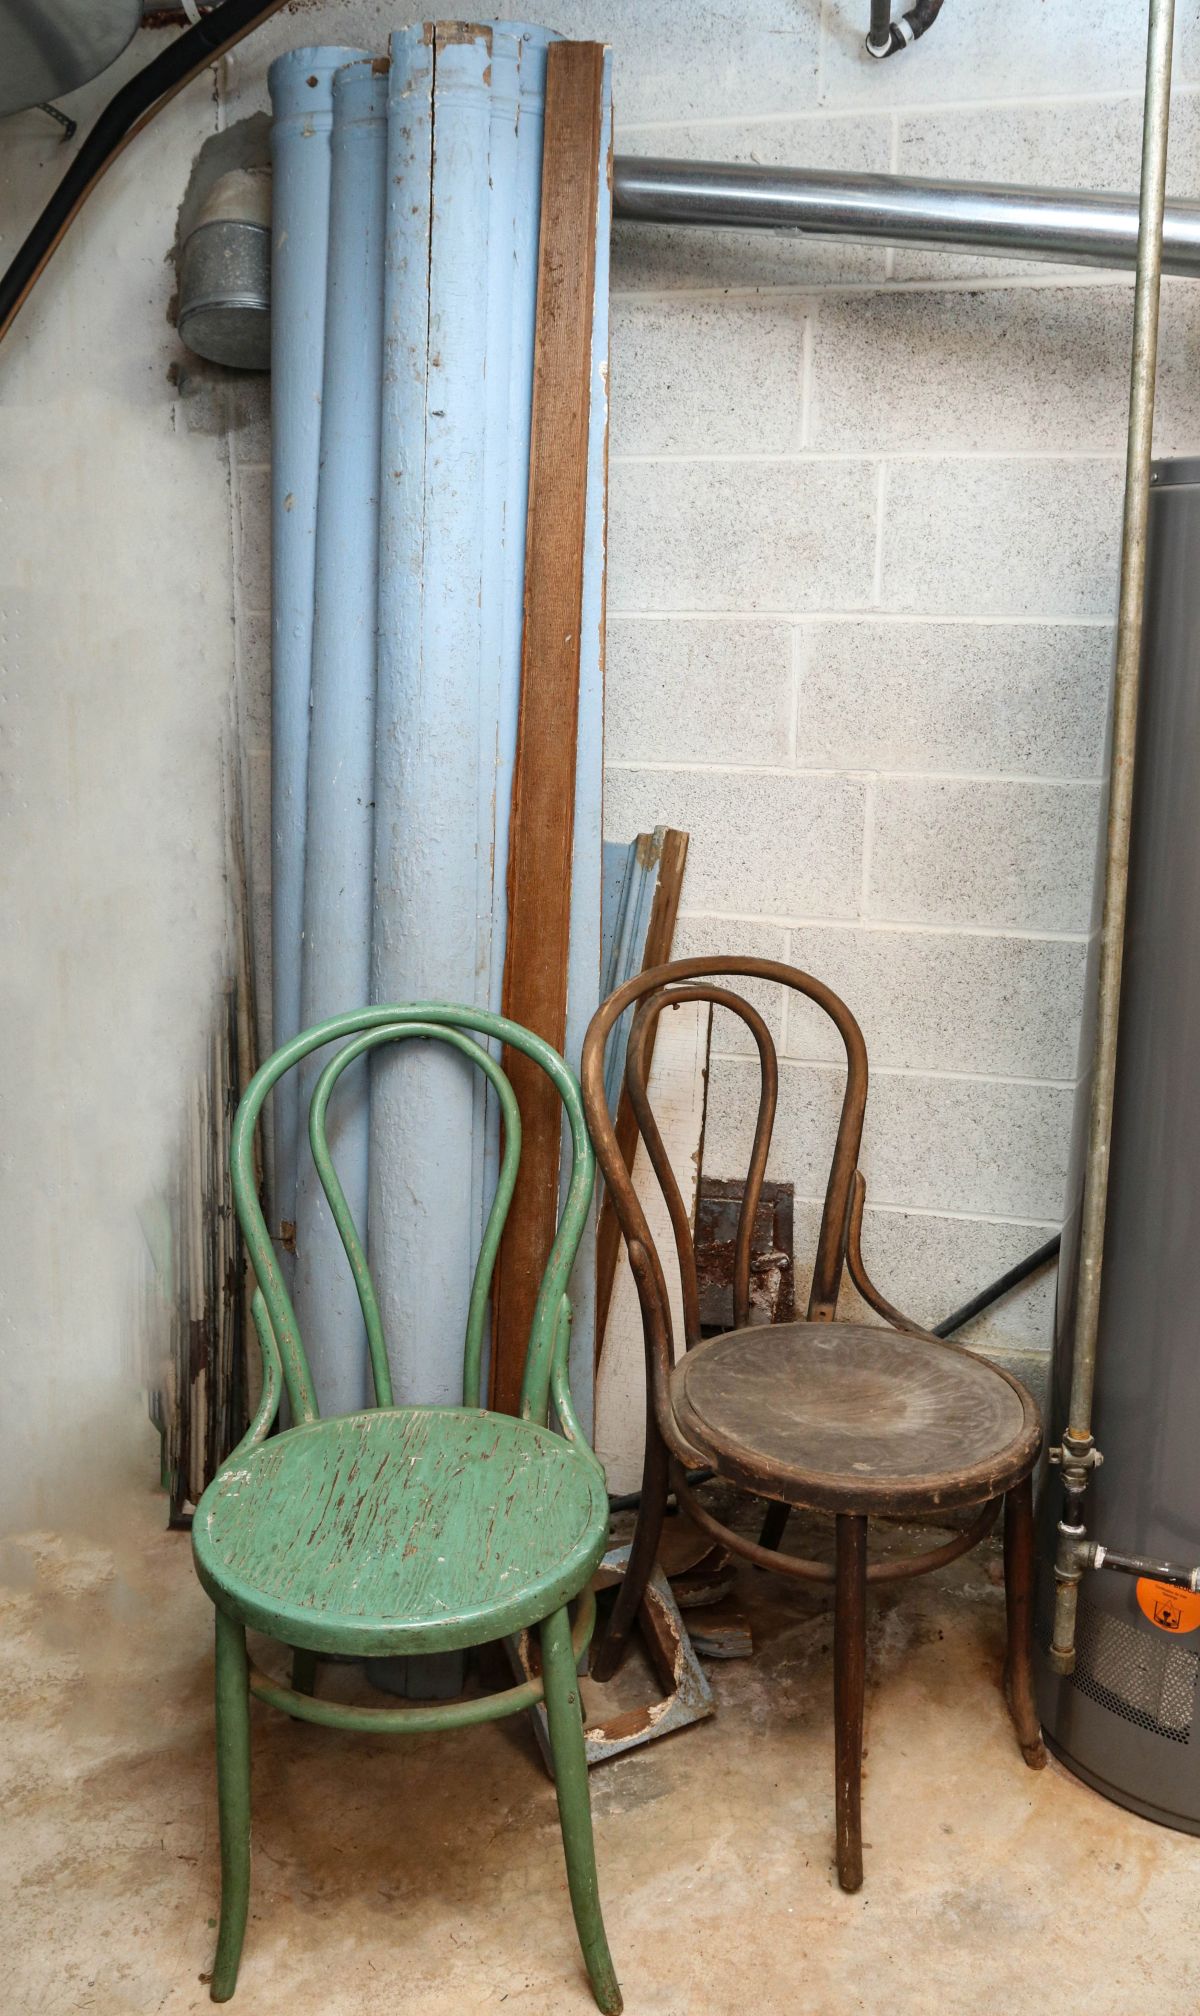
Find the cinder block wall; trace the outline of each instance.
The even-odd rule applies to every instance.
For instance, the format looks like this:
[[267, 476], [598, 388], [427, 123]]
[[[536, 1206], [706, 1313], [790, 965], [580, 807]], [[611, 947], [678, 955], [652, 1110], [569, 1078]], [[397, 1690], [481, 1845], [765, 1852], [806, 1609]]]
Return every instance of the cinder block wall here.
[[[873, 1069], [865, 1142], [867, 1263], [889, 1296], [923, 1322], [936, 1321], [1056, 1230], [1063, 1209], [1115, 610], [1132, 283], [1106, 274], [945, 255], [625, 226], [615, 260], [607, 817], [613, 837], [666, 820], [693, 833], [678, 949], [750, 951], [807, 967], [843, 993], [863, 1023]], [[700, 27], [691, 60], [639, 78], [639, 51], [616, 32], [619, 146], [629, 152], [1123, 189], [1137, 188], [1145, 7], [1111, 0], [1083, 16], [1063, 0], [953, 0], [924, 43], [882, 66], [863, 54], [864, 4], [749, 5], [736, 31], [702, 7], [640, 10]], [[770, 1002], [784, 1061], [774, 1174], [796, 1182], [798, 1273], [809, 1260], [842, 1082], [833, 1030], [811, 1008]], [[1156, 452], [1200, 449], [1196, 294], [1179, 281], [1165, 291]], [[718, 1177], [745, 1170], [755, 1071], [729, 1029], [718, 1029], [704, 1163]], [[971, 1337], [1041, 1385], [1052, 1322], [1053, 1280], [1045, 1278], [978, 1323]], [[1200, 30], [1191, 7], [1180, 12], [1170, 186], [1193, 197], [1200, 183]]]
[[[678, 950], [744, 950], [798, 962], [842, 990], [864, 1026], [874, 1070], [866, 1137], [868, 1263], [886, 1292], [921, 1321], [935, 1321], [1050, 1234], [1063, 1210], [1115, 599], [1132, 281], [1086, 270], [753, 236], [623, 226], [614, 253], [607, 832], [617, 839], [666, 821], [692, 833]], [[1068, 0], [953, 0], [922, 45], [881, 66], [862, 53], [868, 0], [557, 0], [547, 16], [566, 33], [610, 39], [616, 51], [617, 148], [628, 152], [1132, 190], [1137, 184], [1145, 8], [1133, 0], [1097, 0], [1085, 21]], [[798, 1271], [804, 1275], [841, 1081], [829, 1031], [812, 1011], [767, 1002], [785, 1061], [774, 1173], [796, 1182]], [[233, 433], [235, 515], [240, 543], [238, 649], [253, 721], [267, 675], [266, 432], [244, 404]], [[227, 63], [226, 118], [264, 105], [266, 62], [302, 37], [381, 45], [395, 8], [369, 1], [292, 8]], [[1161, 453], [1200, 448], [1200, 380], [1191, 282], [1166, 288], [1157, 441]], [[750, 1066], [730, 1029], [718, 1029], [704, 1166], [725, 1177], [744, 1167]], [[1200, 9], [1180, 9], [1170, 184], [1179, 195], [1200, 194]], [[1053, 1282], [1043, 1279], [977, 1326], [974, 1337], [1039, 1383], [1050, 1334]], [[256, 875], [265, 887], [267, 758], [262, 731], [255, 747]]]

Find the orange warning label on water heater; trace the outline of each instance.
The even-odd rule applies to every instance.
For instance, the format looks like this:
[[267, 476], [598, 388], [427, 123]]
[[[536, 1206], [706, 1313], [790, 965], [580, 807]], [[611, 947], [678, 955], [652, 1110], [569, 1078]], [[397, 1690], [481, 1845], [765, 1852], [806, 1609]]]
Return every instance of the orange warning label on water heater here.
[[1178, 1635], [1189, 1633], [1200, 1627], [1200, 1595], [1164, 1582], [1142, 1577], [1136, 1583], [1137, 1600], [1144, 1615], [1159, 1629]]

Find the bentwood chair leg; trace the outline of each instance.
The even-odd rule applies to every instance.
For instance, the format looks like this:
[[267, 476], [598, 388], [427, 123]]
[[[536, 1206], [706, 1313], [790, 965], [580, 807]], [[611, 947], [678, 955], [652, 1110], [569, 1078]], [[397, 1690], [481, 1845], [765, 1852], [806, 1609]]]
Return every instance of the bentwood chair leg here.
[[595, 2000], [606, 2016], [619, 2016], [623, 2003], [604, 1929], [598, 1890], [580, 1695], [567, 1609], [562, 1608], [543, 1621], [540, 1630], [545, 1696], [569, 1889], [576, 1926]]
[[768, 1505], [761, 1530], [759, 1543], [762, 1547], [775, 1551], [780, 1546], [792, 1507], [786, 1503], [774, 1502]]
[[838, 1879], [842, 1890], [856, 1892], [863, 1882], [861, 1819], [861, 1771], [865, 1699], [867, 1560], [867, 1519], [861, 1515], [838, 1515], [836, 1521], [835, 1632], [834, 1640], [835, 1792]]
[[212, 2001], [229, 2001], [235, 1989], [247, 1917], [250, 1869], [250, 1744], [248, 1667], [244, 1627], [218, 1609], [216, 1613], [216, 1739], [221, 1872], [221, 1896], [218, 1940], [211, 1984]]
[[312, 1696], [315, 1692], [317, 1661], [317, 1655], [314, 1651], [304, 1648], [293, 1648], [292, 1667], [292, 1690]]
[[648, 1419], [640, 1502], [630, 1554], [605, 1635], [591, 1650], [590, 1673], [598, 1683], [611, 1679], [622, 1663], [656, 1561], [666, 1512], [669, 1476], [668, 1452], [651, 1413]]
[[1048, 1758], [1042, 1741], [1033, 1683], [1033, 1602], [1036, 1565], [1031, 1476], [1005, 1494], [1004, 1559], [1007, 1622], [1007, 1645], [1004, 1682], [1010, 1712], [1025, 1762], [1035, 1770], [1044, 1767]]

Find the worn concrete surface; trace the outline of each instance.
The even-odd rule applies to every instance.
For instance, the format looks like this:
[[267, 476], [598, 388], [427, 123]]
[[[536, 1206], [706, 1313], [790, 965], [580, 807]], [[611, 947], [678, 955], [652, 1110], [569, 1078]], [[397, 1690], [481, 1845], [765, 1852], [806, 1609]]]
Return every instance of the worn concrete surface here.
[[[824, 1606], [750, 1571], [740, 1592], [760, 1644], [755, 1661], [710, 1668], [720, 1707], [712, 1721], [602, 1767], [592, 1777], [603, 1897], [629, 2016], [830, 2016], [880, 2010], [896, 2016], [1020, 2016], [1052, 2005], [1065, 2016], [1191, 2016], [1200, 2002], [1194, 1911], [1200, 1844], [1121, 1813], [1052, 1767], [1037, 1775], [1023, 1767], [998, 1694], [1003, 1612], [996, 1548], [873, 1604], [865, 1800], [866, 1886], [851, 1898], [833, 1884], [830, 1629]], [[164, 1532], [162, 1501], [148, 1494], [110, 1544], [37, 1534], [7, 1543], [0, 1672], [7, 1735], [0, 1764], [6, 1932], [1, 2006], [6, 2016], [177, 2016], [206, 2009], [217, 1897], [209, 1607], [192, 1575], [187, 1536]], [[404, 1743], [305, 1728], [256, 1706], [253, 1904], [236, 2006], [243, 2016], [463, 2016], [469, 2011], [584, 2013], [591, 2007], [569, 1913], [552, 1793], [524, 1721]], [[350, 1693], [361, 1677], [326, 1667], [320, 1685]]]

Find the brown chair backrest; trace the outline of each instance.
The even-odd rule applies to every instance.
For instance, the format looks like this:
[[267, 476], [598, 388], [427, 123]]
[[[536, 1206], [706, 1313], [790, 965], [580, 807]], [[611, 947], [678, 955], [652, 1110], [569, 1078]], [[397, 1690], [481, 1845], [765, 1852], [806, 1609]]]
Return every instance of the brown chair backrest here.
[[593, 1144], [627, 1246], [659, 1375], [667, 1374], [674, 1355], [669, 1300], [661, 1261], [619, 1147], [603, 1084], [606, 1042], [627, 1008], [637, 1003], [626, 1049], [625, 1083], [639, 1131], [670, 1213], [681, 1283], [687, 1348], [700, 1339], [700, 1298], [692, 1236], [685, 1207], [649, 1102], [647, 1080], [654, 1033], [662, 1011], [675, 1004], [704, 1000], [734, 1012], [750, 1030], [761, 1065], [759, 1109], [735, 1243], [734, 1328], [748, 1325], [752, 1233], [767, 1163], [778, 1097], [778, 1062], [774, 1042], [761, 1014], [746, 1000], [719, 983], [725, 977], [775, 981], [814, 1001], [836, 1025], [846, 1050], [847, 1076], [821, 1221], [807, 1314], [810, 1321], [833, 1321], [842, 1277], [868, 1085], [866, 1045], [856, 1020], [841, 999], [816, 978], [780, 962], [735, 955], [684, 959], [646, 970], [612, 993], [593, 1016], [583, 1043], [581, 1075], [585, 1110]]

